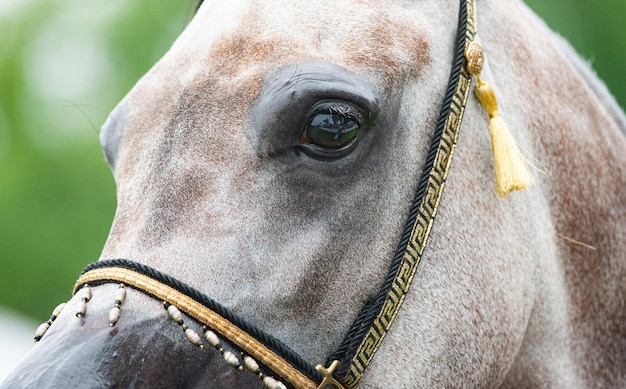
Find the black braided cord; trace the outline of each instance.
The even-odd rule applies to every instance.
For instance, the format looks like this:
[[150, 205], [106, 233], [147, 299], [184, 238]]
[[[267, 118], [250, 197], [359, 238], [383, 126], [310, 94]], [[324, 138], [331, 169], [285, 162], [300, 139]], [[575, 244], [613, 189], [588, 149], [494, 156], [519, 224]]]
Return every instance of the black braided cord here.
[[354, 322], [339, 348], [327, 359], [327, 365], [336, 360], [340, 360], [341, 364], [336, 373], [336, 377], [345, 377], [350, 367], [350, 362], [378, 314], [393, 283], [405, 252], [407, 248], [418, 213], [419, 207], [425, 195], [431, 166], [435, 164], [435, 159], [444, 129], [445, 124], [451, 109], [453, 96], [456, 92], [465, 58], [464, 56], [468, 14], [466, 0], [460, 0], [459, 27], [457, 33], [453, 64], [450, 79], [445, 97], [442, 105], [442, 109], [423, 170], [402, 236], [386, 279], [376, 298], [362, 310]]
[[[125, 259], [109, 259], [92, 263], [84, 269], [81, 275], [96, 269], [117, 267], [131, 270], [151, 278], [164, 284], [191, 298], [224, 318], [262, 343], [269, 349], [280, 356], [314, 382], [321, 382], [323, 378], [322, 374], [315, 369], [315, 367], [279, 340], [251, 324], [240, 317], [236, 314], [196, 289], [168, 275], [146, 265]], [[110, 282], [115, 280], [102, 279], [94, 282], [92, 281], [88, 284], [93, 286]], [[77, 290], [83, 285], [77, 285]], [[146, 293], [145, 289], [139, 291]]]

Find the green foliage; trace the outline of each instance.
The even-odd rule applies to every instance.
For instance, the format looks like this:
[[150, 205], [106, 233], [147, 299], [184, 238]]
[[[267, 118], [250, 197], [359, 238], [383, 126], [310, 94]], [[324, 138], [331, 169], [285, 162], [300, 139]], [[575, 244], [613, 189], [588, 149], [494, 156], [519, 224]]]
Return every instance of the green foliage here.
[[70, 297], [72, 285], [85, 265], [98, 258], [115, 211], [115, 184], [101, 152], [98, 138], [99, 128], [115, 105], [144, 73], [164, 54], [185, 25], [191, 13], [190, 3], [171, 0], [155, 2], [148, 0], [115, 0], [82, 2], [75, 0], [11, 0], [0, 6], [0, 305], [8, 306], [40, 320], [46, 319], [53, 307]]
[[551, 28], [569, 40], [581, 55], [590, 62], [600, 78], [604, 80], [612, 93], [620, 104], [622, 108], [626, 107], [626, 91], [623, 74], [626, 63], [626, 1], [620, 0], [602, 0], [598, 1], [578, 0], [526, 0], [527, 4], [536, 12], [543, 17]]
[[[191, 3], [169, 0], [154, 1], [150, 0], [6, 0], [0, 4], [0, 303], [44, 321], [56, 304], [69, 298], [73, 282], [86, 264], [98, 258], [115, 211], [115, 189], [113, 180], [99, 149], [98, 129], [114, 106], [143, 74], [162, 56], [183, 28], [191, 13]], [[623, 0], [556, 0], [548, 2], [529, 0], [528, 4], [549, 20], [548, 24], [570, 39], [584, 56], [593, 60], [594, 66], [624, 107], [626, 100], [621, 73], [626, 64], [625, 16], [626, 4]]]

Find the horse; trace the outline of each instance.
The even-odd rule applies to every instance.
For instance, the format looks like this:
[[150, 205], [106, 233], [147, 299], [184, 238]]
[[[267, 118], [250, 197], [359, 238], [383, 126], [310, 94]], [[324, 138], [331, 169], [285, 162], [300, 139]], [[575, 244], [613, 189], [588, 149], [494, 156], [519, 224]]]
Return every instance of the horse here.
[[[127, 259], [176, 279], [284, 345], [308, 362], [317, 364], [325, 382], [313, 386], [343, 387], [339, 372], [346, 364], [326, 364], [384, 286], [428, 158], [454, 62], [459, 20], [465, 1], [301, 1], [205, 1], [169, 51], [115, 108], [101, 130], [101, 144], [117, 185], [118, 207], [100, 259]], [[473, 93], [466, 100], [452, 163], [419, 266], [401, 306], [359, 380], [359, 387], [625, 387], [626, 379], [626, 117], [584, 60], [519, 0], [477, 0], [477, 38], [485, 54], [481, 75], [497, 96], [498, 110], [532, 168], [535, 181], [532, 187], [501, 197], [495, 193], [494, 160], [489, 132], [490, 117]], [[212, 387], [217, 388], [300, 387], [269, 368], [273, 361], [250, 358], [234, 339], [206, 329], [206, 341], [196, 337], [205, 331], [195, 316], [136, 288], [107, 283], [79, 287], [67, 305], [52, 315], [46, 335], [1, 387]]]

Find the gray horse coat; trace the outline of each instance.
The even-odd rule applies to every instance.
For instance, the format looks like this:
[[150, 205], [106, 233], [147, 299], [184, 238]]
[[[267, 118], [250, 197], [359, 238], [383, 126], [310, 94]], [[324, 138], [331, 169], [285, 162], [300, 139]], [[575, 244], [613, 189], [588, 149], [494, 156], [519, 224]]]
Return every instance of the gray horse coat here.
[[[286, 343], [310, 362], [321, 364], [338, 345], [360, 309], [380, 288], [398, 241], [436, 123], [448, 79], [457, 24], [458, 1], [242, 1], [206, 2], [167, 55], [144, 77], [112, 113], [100, 136], [118, 187], [118, 209], [101, 258], [127, 258], [150, 265], [192, 285]], [[478, 0], [479, 38], [488, 56], [483, 76], [495, 88], [503, 114], [525, 153], [534, 156], [548, 174], [538, 173], [535, 186], [500, 200], [495, 194], [487, 115], [472, 95], [469, 100], [451, 172], [425, 256], [397, 320], [365, 374], [361, 387], [626, 387], [626, 119], [602, 84], [566, 43], [556, 36], [518, 0]], [[5, 382], [4, 387], [256, 387], [258, 378], [224, 368], [219, 358], [188, 345], [176, 325], [166, 320], [160, 302], [131, 290], [119, 324], [112, 331], [106, 324], [115, 286], [97, 286], [85, 319], [74, 318], [75, 297], [22, 366]], [[303, 121], [310, 106], [329, 96], [353, 104], [374, 115], [360, 133], [358, 144], [343, 156], [327, 159], [301, 149]]]

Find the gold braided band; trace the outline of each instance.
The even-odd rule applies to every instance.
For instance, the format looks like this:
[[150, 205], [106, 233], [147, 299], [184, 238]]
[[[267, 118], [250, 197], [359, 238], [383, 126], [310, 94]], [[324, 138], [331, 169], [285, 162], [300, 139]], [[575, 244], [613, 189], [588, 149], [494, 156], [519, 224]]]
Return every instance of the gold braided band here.
[[285, 360], [279, 355], [271, 351], [263, 344], [249, 334], [207, 307], [183, 293], [148, 276], [126, 268], [118, 267], [108, 267], [88, 271], [79, 278], [74, 287], [74, 294], [84, 285], [102, 281], [119, 282], [144, 292], [160, 300], [174, 305], [189, 316], [210, 327], [219, 333], [245, 352], [258, 360], [297, 388], [310, 389], [316, 389], [318, 385]]

